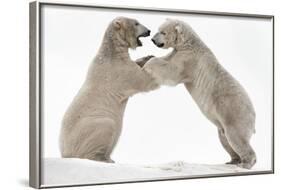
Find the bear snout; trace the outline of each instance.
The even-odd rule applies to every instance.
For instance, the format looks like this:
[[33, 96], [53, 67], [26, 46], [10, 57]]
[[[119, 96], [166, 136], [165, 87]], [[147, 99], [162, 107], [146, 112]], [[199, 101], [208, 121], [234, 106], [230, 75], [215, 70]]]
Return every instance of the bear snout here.
[[145, 37], [150, 36], [151, 31], [149, 30], [147, 30], [147, 31], [140, 35], [140, 37]]

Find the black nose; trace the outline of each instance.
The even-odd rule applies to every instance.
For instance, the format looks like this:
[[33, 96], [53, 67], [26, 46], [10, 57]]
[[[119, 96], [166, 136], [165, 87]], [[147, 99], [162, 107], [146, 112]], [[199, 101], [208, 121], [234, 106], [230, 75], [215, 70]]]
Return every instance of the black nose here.
[[151, 31], [149, 29], [147, 32], [148, 37], [150, 35]]
[[150, 32], [152, 31], [148, 30], [142, 35], [145, 37], [150, 36]]

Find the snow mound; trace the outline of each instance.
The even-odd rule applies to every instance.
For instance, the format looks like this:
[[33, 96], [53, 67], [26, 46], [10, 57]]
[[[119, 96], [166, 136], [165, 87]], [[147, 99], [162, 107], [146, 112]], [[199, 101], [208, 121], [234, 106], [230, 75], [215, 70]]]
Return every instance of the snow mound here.
[[109, 163], [103, 163], [84, 159], [70, 158], [44, 158], [42, 165], [42, 183], [47, 186], [64, 185], [87, 184], [94, 184], [114, 182], [136, 181], [140, 181], [158, 179], [165, 179], [190, 177], [200, 175], [232, 173], [249, 172], [250, 170], [243, 169], [233, 165], [223, 165], [191, 164], [183, 161], [179, 161], [154, 165], [135, 165], [131, 164]]

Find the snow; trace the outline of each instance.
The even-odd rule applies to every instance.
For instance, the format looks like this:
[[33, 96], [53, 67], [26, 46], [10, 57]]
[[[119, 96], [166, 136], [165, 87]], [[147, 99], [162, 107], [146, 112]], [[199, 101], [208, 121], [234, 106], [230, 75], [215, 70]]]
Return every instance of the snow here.
[[233, 165], [227, 165], [223, 164], [219, 165], [197, 164], [193, 164], [182, 161], [178, 161], [154, 165], [139, 165], [115, 163], [103, 163], [84, 159], [72, 158], [44, 158], [42, 165], [42, 183], [46, 186], [66, 185], [85, 184], [94, 184], [114, 182], [139, 181], [160, 179], [183, 178], [206, 175], [233, 173], [249, 172], [250, 170], [243, 169]]

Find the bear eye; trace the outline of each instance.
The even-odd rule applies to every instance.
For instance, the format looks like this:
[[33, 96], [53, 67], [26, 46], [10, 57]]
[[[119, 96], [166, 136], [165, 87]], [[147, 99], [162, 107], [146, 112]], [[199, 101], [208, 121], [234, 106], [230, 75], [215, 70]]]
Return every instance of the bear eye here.
[[163, 35], [166, 35], [166, 33], [164, 32], [159, 32]]
[[136, 26], [140, 25], [138, 24], [140, 23], [135, 23]]

